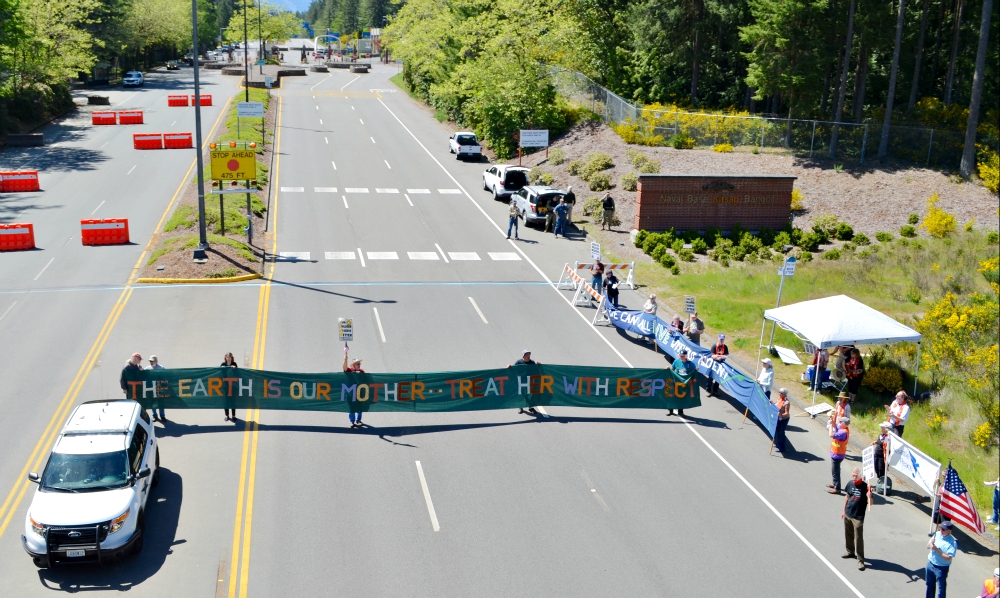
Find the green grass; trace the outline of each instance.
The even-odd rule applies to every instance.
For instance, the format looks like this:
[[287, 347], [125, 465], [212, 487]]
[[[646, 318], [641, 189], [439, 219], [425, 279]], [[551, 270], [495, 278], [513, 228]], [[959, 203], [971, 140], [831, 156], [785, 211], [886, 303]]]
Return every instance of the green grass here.
[[[236, 102], [246, 101], [245, 92], [240, 92], [235, 99], [226, 117], [227, 132], [219, 138], [217, 142], [224, 145], [231, 141], [257, 142], [256, 151], [261, 154], [264, 150], [265, 139], [264, 124], [262, 119], [238, 118]], [[268, 108], [270, 97], [265, 90], [250, 87], [249, 101], [256, 102], [263, 102], [265, 106], [265, 112]]]
[[403, 76], [403, 72], [401, 71], [388, 79], [399, 88], [404, 91], [412, 98], [418, 101], [422, 102], [424, 100], [410, 90], [405, 83]]
[[[199, 239], [198, 235], [193, 234], [173, 238], [166, 240], [163, 247], [157, 249], [154, 253], [156, 259], [167, 253], [178, 251], [183, 251], [195, 248], [199, 243]], [[213, 245], [225, 245], [236, 249], [241, 257], [249, 262], [256, 262], [260, 260], [253, 253], [249, 246], [237, 240], [214, 234], [208, 234], [207, 237], [208, 242]], [[147, 265], [152, 263], [156, 260], [151, 258]]]
[[147, 262], [147, 265], [152, 265], [163, 255], [171, 251], [171, 247], [167, 246], [166, 247], [162, 247], [154, 251], [150, 258]]
[[190, 228], [197, 223], [197, 212], [193, 206], [185, 205], [179, 205], [165, 225], [163, 231], [168, 232], [175, 230], [179, 227]]

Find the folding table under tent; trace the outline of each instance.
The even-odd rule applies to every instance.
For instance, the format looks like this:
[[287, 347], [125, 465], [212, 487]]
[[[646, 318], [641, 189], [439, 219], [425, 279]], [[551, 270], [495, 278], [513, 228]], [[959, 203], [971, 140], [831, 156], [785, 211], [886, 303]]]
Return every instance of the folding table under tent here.
[[[819, 349], [826, 349], [843, 345], [874, 344], [891, 344], [904, 341], [917, 343], [914, 396], [917, 390], [917, 377], [919, 366], [921, 334], [878, 311], [845, 295], [838, 295], [825, 298], [801, 302], [765, 311], [758, 353], [758, 369], [766, 322], [769, 320]], [[814, 371], [813, 404], [820, 374], [818, 366]]]

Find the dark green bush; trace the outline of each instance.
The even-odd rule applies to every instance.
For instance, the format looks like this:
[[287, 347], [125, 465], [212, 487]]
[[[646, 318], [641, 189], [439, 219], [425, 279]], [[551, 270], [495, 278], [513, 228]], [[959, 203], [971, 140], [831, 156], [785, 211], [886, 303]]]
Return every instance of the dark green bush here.
[[659, 261], [667, 252], [667, 248], [664, 244], [659, 244], [654, 248], [650, 254], [654, 261]]
[[644, 241], [650, 233], [646, 230], [640, 230], [637, 234], [635, 238], [634, 244], [637, 248], [641, 248]]
[[683, 248], [684, 240], [678, 238], [673, 241], [671, 245], [671, 249], [676, 253], [679, 253]]
[[913, 238], [917, 236], [917, 233], [915, 227], [911, 225], [905, 225], [900, 228], [900, 234], [902, 237]]
[[987, 236], [987, 243], [993, 245], [997, 245], [1000, 241], [1000, 234], [996, 231], [990, 231]]
[[758, 236], [764, 246], [771, 246], [774, 242], [775, 237], [776, 235], [774, 231], [769, 228], [764, 227], [760, 229]]
[[692, 252], [703, 255], [707, 253], [708, 245], [705, 240], [699, 237], [692, 240]]
[[883, 243], [887, 243], [892, 241], [894, 237], [891, 233], [885, 232], [876, 232], [876, 238], [879, 242]]
[[773, 242], [769, 244], [772, 247], [777, 251], [783, 251], [785, 245], [791, 245], [791, 239], [789, 233], [785, 231], [781, 231], [774, 237]]
[[678, 275], [680, 274], [680, 270], [679, 266], [675, 264], [670, 269], [671, 273], [674, 275]]
[[664, 253], [664, 255], [658, 260], [661, 265], [669, 269], [676, 265], [676, 260], [673, 255], [668, 253]]
[[853, 240], [856, 245], [861, 246], [866, 246], [871, 244], [871, 240], [863, 233], [859, 233], [854, 236]]
[[804, 235], [799, 242], [799, 246], [806, 252], [814, 252], [818, 250], [819, 246], [825, 242], [821, 234], [816, 232], [811, 232]]
[[682, 249], [678, 254], [679, 259], [689, 262], [693, 262], [695, 258], [693, 252], [689, 249]]
[[918, 214], [910, 214], [908, 218], [908, 224], [913, 225], [919, 224], [920, 218]]
[[834, 235], [838, 240], [847, 241], [851, 240], [854, 236], [854, 232], [851, 226], [844, 222], [840, 222], [835, 230]]
[[841, 252], [837, 249], [832, 249], [827, 251], [822, 254], [823, 259], [830, 260], [839, 260], [841, 256]]

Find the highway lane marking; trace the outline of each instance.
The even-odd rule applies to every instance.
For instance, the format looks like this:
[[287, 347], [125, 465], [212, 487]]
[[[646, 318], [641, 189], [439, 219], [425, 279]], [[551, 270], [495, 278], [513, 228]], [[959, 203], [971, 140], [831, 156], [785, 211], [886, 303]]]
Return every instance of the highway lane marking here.
[[175, 119], [171, 125], [171, 127], [175, 125], [177, 121]]
[[[598, 492], [585, 471], [581, 470], [581, 474], [588, 488], [600, 505], [606, 512], [610, 512], [610, 509]], [[540, 406], [535, 409], [544, 414], [545, 413]]]
[[343, 201], [346, 209], [349, 209], [348, 203], [346, 197], [347, 196], [342, 196]]
[[480, 261], [481, 259], [476, 252], [450, 252], [448, 254], [453, 261]]
[[319, 124], [322, 125], [323, 125], [323, 120], [321, 119], [319, 119]]
[[107, 141], [103, 144], [102, 145], [99, 149], [103, 149], [103, 147], [104, 147], [110, 142], [108, 141]]
[[367, 252], [367, 256], [369, 260], [395, 260], [399, 259], [397, 252]]
[[[539, 275], [599, 337], [617, 355], [630, 367], [633, 367], [619, 350], [592, 323], [590, 319], [572, 305], [570, 298], [560, 291], [556, 286], [513, 240], [506, 241], [512, 246]], [[506, 237], [506, 233], [472, 197], [448, 170], [429, 150], [419, 139], [385, 103], [382, 99], [377, 99], [383, 106], [425, 152], [461, 190], [461, 191], [494, 227], [498, 233]]]
[[345, 192], [348, 193], [365, 193], [365, 194], [369, 193], [369, 192], [368, 188], [345, 188]]
[[406, 193], [404, 196], [408, 202], [411, 207], [415, 206], [414, 205]]
[[280, 191], [285, 193], [292, 192], [304, 192], [304, 187], [280, 187]]
[[336, 193], [338, 188], [334, 187], [314, 187], [314, 191], [316, 192], [329, 193]]
[[293, 262], [304, 261], [310, 261], [311, 256], [310, 252], [279, 252], [279, 258], [285, 258], [281, 261], [289, 261]]
[[355, 110], [355, 108], [353, 105], [351, 106], [352, 110]]
[[425, 477], [420, 461], [416, 461], [416, 466], [419, 478], [431, 521], [433, 531], [438, 532], [440, 528], [436, 514]]
[[474, 299], [470, 296], [468, 298], [472, 304], [478, 314], [484, 323], [489, 324], [486, 318]]
[[[356, 75], [356, 77], [341, 87], [341, 91], [344, 91], [346, 87], [352, 83], [360, 78], [360, 75]], [[352, 108], [353, 110], [353, 105]]]
[[[330, 78], [332, 77], [332, 73], [310, 88], [310, 92], [311, 91], [315, 90], [315, 88], [326, 81]], [[317, 97], [314, 94], [313, 98]]]
[[[364, 259], [364, 255], [362, 252], [360, 248], [358, 248], [358, 254], [362, 267], [366, 267], [366, 264]], [[346, 204], [346, 200], [345, 198], [345, 202]]]
[[373, 137], [370, 137], [371, 140], [373, 144], [376, 143]]
[[359, 120], [362, 125], [364, 125], [363, 121], [364, 120], [360, 119]]
[[429, 194], [431, 190], [427, 189], [407, 189], [407, 192], [413, 194]]
[[376, 193], [393, 194], [397, 194], [399, 193], [398, 189], [388, 188], [376, 188]]
[[521, 259], [516, 253], [506, 252], [488, 252], [488, 254], [492, 260], [497, 261], [520, 261]]
[[[318, 281], [295, 283], [291, 286], [306, 285], [317, 287], [393, 286], [545, 286], [549, 283], [542, 281], [495, 281], [479, 280], [477, 281], [406, 281], [338, 282]], [[0, 291], [0, 296], [7, 296], [52, 293], [95, 292], [121, 291], [127, 287], [120, 286], [91, 286], [60, 288], [36, 288]], [[191, 287], [222, 290], [226, 288], [241, 287], [254, 287], [261, 286], [259, 280], [245, 283], [231, 283], [223, 286], [209, 283], [195, 283], [168, 285], [153, 285], [137, 287], [132, 287], [140, 292], [147, 292], [168, 291], [172, 289]], [[280, 281], [272, 281], [277, 285], [285, 285]]]
[[123, 100], [114, 106], [118, 107], [122, 106], [124, 104], [136, 95], [137, 95], [137, 92], [130, 95]]
[[[373, 311], [374, 315], [382, 342], [385, 343], [386, 339], [381, 321], [378, 313], [377, 308], [373, 307]], [[369, 259], [371, 259], [371, 254], [369, 254]]]
[[439, 244], [436, 243], [434, 244], [437, 250], [441, 255], [442, 258], [444, 259], [445, 263], [449, 263], [449, 261], [445, 253], [441, 248]]
[[8, 314], [13, 308], [16, 305], [17, 301], [14, 301], [0, 317], [0, 321], [2, 321]]
[[551, 416], [545, 410], [543, 406], [537, 406], [535, 410], [542, 414], [543, 418], [547, 419]]
[[435, 252], [407, 252], [408, 258], [412, 260], [429, 260], [436, 261], [440, 259], [438, 254]]
[[388, 162], [387, 160], [384, 160], [385, 163], [388, 168], [391, 169], [391, 167]]
[[333, 167], [334, 170], [338, 170], [337, 169], [336, 165], [334, 161], [331, 161], [331, 163]]
[[49, 260], [49, 261], [36, 276], [34, 279], [36, 282], [40, 277], [51, 264], [54, 260], [54, 257]]
[[355, 260], [355, 253], [352, 251], [348, 251], [346, 252], [325, 252], [325, 259], [332, 260], [340, 259]]
[[127, 173], [127, 175], [130, 175], [133, 170], [138, 166], [136, 165], [134, 165]]
[[788, 529], [821, 560], [858, 598], [864, 598], [863, 594], [808, 541], [778, 510], [703, 437], [686, 419], [681, 418], [688, 429], [762, 502]]
[[327, 137], [324, 137], [325, 143], [328, 144], [329, 144], [329, 141]]
[[461, 194], [462, 192], [461, 190], [457, 189], [438, 189], [439, 194]]
[[319, 110], [319, 106], [317, 105], [316, 104], [316, 109]]
[[91, 213], [91, 215], [94, 215], [98, 209], [100, 209], [101, 206], [103, 206], [106, 200], [102, 200], [102, 201]]

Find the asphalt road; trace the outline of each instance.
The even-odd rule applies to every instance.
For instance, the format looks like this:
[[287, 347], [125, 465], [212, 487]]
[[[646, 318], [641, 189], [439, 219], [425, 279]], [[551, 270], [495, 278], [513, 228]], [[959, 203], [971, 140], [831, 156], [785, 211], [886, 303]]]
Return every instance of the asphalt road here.
[[[78, 401], [115, 396], [119, 367], [132, 351], [157, 354], [166, 368], [215, 364], [230, 350], [242, 366], [289, 371], [336, 371], [344, 355], [334, 327], [339, 316], [355, 318], [352, 356], [362, 356], [367, 371], [424, 371], [484, 368], [512, 362], [527, 348], [540, 362], [658, 367], [664, 358], [608, 327], [591, 327], [592, 310], [572, 308], [568, 294], [549, 286], [565, 263], [589, 258], [589, 243], [581, 234], [568, 241], [521, 228], [522, 242], [506, 241], [506, 207], [481, 189], [482, 164], [458, 162], [446, 151], [447, 129], [386, 80], [396, 69], [379, 65], [367, 76], [337, 71], [283, 80], [273, 222], [279, 256], [267, 281], [231, 285], [147, 286], [131, 284], [130, 272], [192, 160], [191, 152], [160, 152], [143, 162], [119, 134], [87, 169], [44, 172], [45, 193], [16, 198], [45, 229], [44, 251], [0, 256], [0, 313], [14, 305], [0, 321], [0, 484], [0, 584], [18, 596], [44, 595], [47, 588], [128, 590], [143, 595], [586, 596], [922, 596], [928, 512], [906, 494], [878, 500], [866, 522], [868, 571], [842, 559], [841, 498], [826, 495], [828, 439], [816, 423], [797, 417], [787, 430], [794, 450], [785, 458], [768, 455], [768, 437], [731, 403], [708, 397], [682, 421], [659, 412], [549, 408], [549, 418], [534, 419], [512, 412], [368, 414], [363, 432], [347, 428], [346, 414], [261, 413], [258, 427], [223, 422], [218, 412], [170, 412], [159, 432], [165, 472], [147, 517], [149, 538], [140, 557], [106, 568], [37, 570], [21, 549], [19, 537], [31, 494], [20, 497], [24, 468], [45, 457], [44, 431]], [[55, 242], [70, 235], [82, 209], [107, 197], [118, 213], [136, 219], [131, 246], [91, 250]], [[996, 555], [964, 538], [950, 578], [952, 595], [973, 595], [996, 564]], [[72, 142], [89, 149], [104, 143], [106, 131], [80, 125]], [[136, 96], [153, 111], [169, 84], [155, 81]], [[221, 96], [233, 93], [232, 79], [208, 76]], [[640, 305], [639, 294], [622, 293], [625, 304]], [[1, 153], [0, 165], [27, 158]], [[4, 195], [0, 209], [5, 218], [13, 209]], [[171, 118], [165, 106], [154, 117]]]

